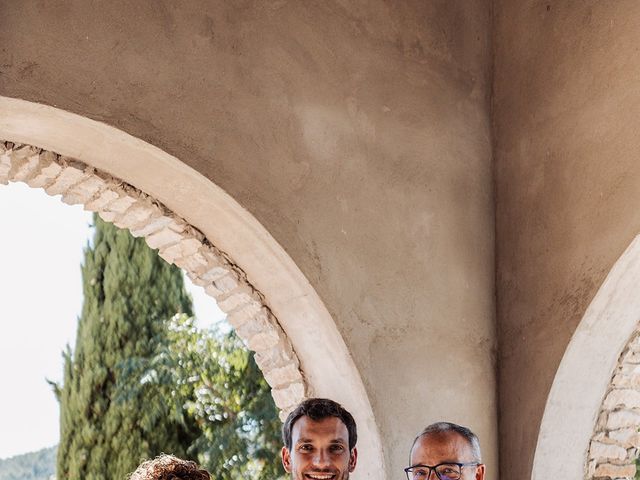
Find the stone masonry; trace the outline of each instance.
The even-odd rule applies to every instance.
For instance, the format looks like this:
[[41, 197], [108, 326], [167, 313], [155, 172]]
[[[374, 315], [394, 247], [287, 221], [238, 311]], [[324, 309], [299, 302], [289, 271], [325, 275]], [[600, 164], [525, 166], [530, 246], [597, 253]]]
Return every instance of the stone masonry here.
[[589, 449], [587, 464], [587, 478], [594, 479], [633, 479], [636, 473], [636, 462], [640, 448], [640, 331], [636, 331], [622, 353], [603, 401]]
[[70, 205], [81, 204], [86, 210], [97, 212], [103, 220], [127, 229], [136, 237], [144, 237], [150, 247], [157, 250], [163, 259], [185, 270], [190, 279], [216, 300], [220, 308], [227, 314], [229, 322], [250, 350], [254, 351], [256, 361], [272, 389], [273, 398], [282, 418], [307, 395], [307, 387], [296, 355], [287, 337], [261, 295], [248, 281], [244, 272], [223, 252], [210, 243], [202, 233], [155, 200], [131, 185], [73, 159], [32, 146], [0, 141], [0, 184], [19, 181], [35, 188], [43, 188], [49, 195], [61, 195], [62, 201]]

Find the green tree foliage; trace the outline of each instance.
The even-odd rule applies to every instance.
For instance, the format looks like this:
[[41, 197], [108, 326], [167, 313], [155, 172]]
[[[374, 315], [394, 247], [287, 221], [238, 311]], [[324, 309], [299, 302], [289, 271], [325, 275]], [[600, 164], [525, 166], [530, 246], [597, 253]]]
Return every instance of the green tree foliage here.
[[279, 432], [280, 424], [270, 390], [252, 356], [233, 332], [225, 333], [218, 329], [201, 330], [196, 327], [194, 319], [184, 315], [177, 315], [171, 321], [166, 342], [158, 342], [155, 356], [135, 359], [128, 363], [125, 375], [132, 380], [124, 383], [128, 390], [122, 394], [137, 396], [148, 396], [153, 392], [166, 400], [173, 410], [174, 417], [195, 422], [200, 433], [188, 449], [189, 456], [194, 457], [219, 480], [237, 480], [249, 478], [257, 480], [273, 480], [284, 475], [278, 455], [281, 446]]
[[165, 342], [166, 322], [177, 313], [192, 314], [191, 300], [184, 289], [181, 271], [164, 261], [140, 239], [134, 239], [128, 232], [103, 222], [96, 216], [94, 241], [85, 250], [85, 259], [82, 267], [84, 302], [79, 322], [75, 349], [64, 354], [64, 381], [57, 391], [61, 406], [61, 438], [57, 459], [57, 478], [73, 480], [95, 480], [124, 478], [143, 460], [165, 452], [186, 457], [186, 447], [201, 435], [195, 425], [183, 417], [177, 418], [163, 398], [141, 390], [137, 396], [117, 396], [122, 387], [122, 366], [126, 360], [151, 357], [158, 348], [158, 343]]
[[202, 330], [195, 327], [190, 300], [184, 289], [180, 270], [168, 265], [142, 241], [96, 218], [96, 230], [92, 245], [86, 248], [83, 268], [84, 304], [79, 322], [75, 349], [64, 352], [64, 386], [54, 385], [61, 407], [61, 440], [58, 451], [57, 478], [97, 480], [126, 477], [141, 461], [164, 452], [196, 460], [222, 480], [254, 479], [259, 480], [275, 479], [284, 475], [279, 460], [279, 421], [269, 388], [251, 355], [236, 336], [216, 329]]

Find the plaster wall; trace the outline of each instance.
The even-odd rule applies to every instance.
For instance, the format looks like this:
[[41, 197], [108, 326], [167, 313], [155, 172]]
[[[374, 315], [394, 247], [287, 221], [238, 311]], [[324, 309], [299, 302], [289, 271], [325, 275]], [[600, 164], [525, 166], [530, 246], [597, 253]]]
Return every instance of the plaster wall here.
[[189, 2], [45, 2], [9, 0], [0, 3], [0, 95], [52, 105], [115, 126], [175, 156], [222, 188], [260, 221], [301, 269], [331, 313], [363, 378], [384, 443], [388, 479], [402, 475], [413, 436], [426, 424], [441, 418], [468, 424], [480, 434], [490, 479], [497, 478], [494, 304], [494, 229], [489, 104], [490, 78], [490, 12], [488, 0], [289, 2], [285, 1]]
[[[640, 4], [633, 1], [602, 2], [594, 1], [499, 1], [495, 1], [494, 36], [495, 63], [494, 102], [497, 244], [497, 297], [501, 350], [499, 359], [501, 476], [505, 480], [529, 478], [540, 424], [549, 391], [566, 347], [586, 309], [617, 258], [640, 230], [640, 194], [638, 153], [640, 149], [640, 91], [637, 87], [640, 70], [637, 48], [640, 38]], [[546, 477], [555, 472], [541, 471]]]

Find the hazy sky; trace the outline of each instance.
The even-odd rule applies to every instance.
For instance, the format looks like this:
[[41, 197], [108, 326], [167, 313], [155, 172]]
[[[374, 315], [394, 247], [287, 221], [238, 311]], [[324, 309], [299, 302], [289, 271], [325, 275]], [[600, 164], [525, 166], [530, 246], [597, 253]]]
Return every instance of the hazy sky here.
[[[0, 459], [54, 445], [58, 442], [58, 405], [45, 378], [58, 381], [62, 378], [62, 352], [66, 344], [74, 344], [76, 324], [82, 303], [81, 271], [82, 251], [92, 233], [90, 228], [91, 214], [80, 207], [63, 204], [58, 197], [50, 197], [41, 190], [29, 188], [23, 184], [0, 185], [0, 431]], [[215, 303], [201, 288], [193, 286], [187, 279], [187, 288], [193, 297], [196, 316], [204, 324], [221, 320], [224, 316]]]

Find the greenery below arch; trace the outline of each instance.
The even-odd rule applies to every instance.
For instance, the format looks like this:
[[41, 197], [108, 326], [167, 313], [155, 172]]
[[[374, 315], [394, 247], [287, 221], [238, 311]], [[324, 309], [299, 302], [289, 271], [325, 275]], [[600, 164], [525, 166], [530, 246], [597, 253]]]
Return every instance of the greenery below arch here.
[[64, 353], [64, 384], [54, 386], [61, 408], [61, 439], [57, 456], [57, 478], [92, 480], [124, 478], [144, 460], [166, 452], [198, 461], [221, 480], [233, 480], [243, 478], [274, 479], [282, 475], [279, 459], [279, 423], [269, 388], [250, 354], [234, 334], [196, 328], [190, 299], [184, 288], [182, 272], [164, 261], [140, 239], [101, 220], [96, 215], [94, 240], [86, 249], [82, 268], [84, 299], [75, 348]]

